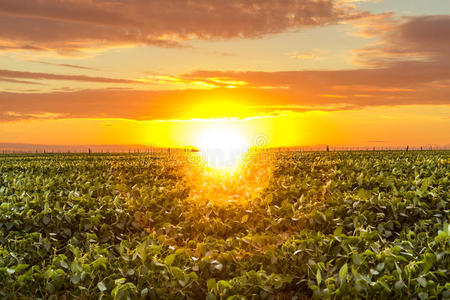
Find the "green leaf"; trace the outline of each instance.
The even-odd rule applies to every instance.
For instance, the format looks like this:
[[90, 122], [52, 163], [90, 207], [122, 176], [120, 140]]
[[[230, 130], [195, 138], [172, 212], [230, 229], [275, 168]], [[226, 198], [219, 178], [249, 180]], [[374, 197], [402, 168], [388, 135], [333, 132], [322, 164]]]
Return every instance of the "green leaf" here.
[[319, 287], [322, 281], [322, 278], [320, 270], [318, 269], [316, 274], [316, 278], [317, 284]]
[[342, 234], [343, 230], [343, 227], [342, 226], [338, 226], [334, 231], [333, 234], [334, 236], [338, 236]]
[[141, 296], [142, 298], [146, 298], [149, 293], [149, 289], [147, 288], [145, 288], [141, 290]]
[[48, 225], [50, 221], [50, 218], [46, 216], [45, 215], [42, 219], [42, 221], [44, 225]]
[[48, 202], [45, 202], [43, 212], [43, 214], [47, 214], [50, 213], [51, 210]]
[[426, 279], [422, 277], [418, 277], [417, 280], [417, 281], [421, 286], [425, 288], [427, 285], [427, 281]]
[[403, 281], [399, 280], [394, 284], [395, 289], [399, 290], [400, 289], [404, 286], [404, 285]]
[[52, 294], [55, 292], [55, 288], [53, 284], [50, 282], [49, 281], [46, 285], [46, 288], [49, 293]]
[[348, 272], [348, 266], [346, 262], [340, 269], [339, 272], [339, 277], [341, 281], [344, 279]]
[[213, 291], [215, 294], [217, 291], [217, 284], [215, 279], [213, 278], [211, 278], [207, 280], [207, 287], [208, 291]]
[[384, 269], [385, 264], [383, 263], [379, 263], [376, 267], [377, 271], [380, 272]]
[[108, 261], [106, 257], [100, 256], [93, 262], [93, 268], [99, 270], [97, 269], [103, 268], [105, 271], [107, 268], [107, 263]]
[[223, 280], [219, 280], [218, 283], [218, 285], [228, 289], [232, 289], [234, 287], [227, 281]]
[[71, 283], [76, 284], [74, 285], [78, 285], [78, 284], [80, 281], [80, 275], [76, 274], [73, 274], [71, 277]]
[[28, 268], [30, 266], [27, 264], [19, 264], [14, 268], [15, 270], [15, 272], [19, 273], [24, 270]]
[[107, 290], [107, 288], [104, 283], [100, 281], [101, 282], [98, 282], [97, 286], [100, 291], [103, 292]]
[[210, 293], [208, 293], [206, 299], [209, 300], [216, 300], [217, 298], [214, 294]]
[[176, 257], [176, 255], [174, 254], [170, 254], [172, 255], [168, 255], [165, 259], [164, 261], [166, 265], [171, 266], [173, 263]]
[[390, 288], [385, 282], [380, 280], [381, 281], [377, 281], [377, 283], [381, 284], [385, 290], [389, 293], [391, 293], [391, 289]]
[[352, 259], [353, 263], [357, 265], [361, 265], [362, 261], [362, 259], [360, 255], [356, 253], [352, 255]]
[[66, 261], [64, 261], [64, 260], [60, 262], [61, 267], [68, 269], [69, 267]]

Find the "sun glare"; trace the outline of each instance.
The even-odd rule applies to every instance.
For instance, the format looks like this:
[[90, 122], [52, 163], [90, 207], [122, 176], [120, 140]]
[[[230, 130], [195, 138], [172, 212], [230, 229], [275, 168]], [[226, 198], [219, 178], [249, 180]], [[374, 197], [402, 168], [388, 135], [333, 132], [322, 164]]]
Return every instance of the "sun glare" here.
[[245, 139], [236, 131], [230, 127], [223, 126], [219, 127], [215, 127], [207, 129], [198, 137], [198, 145], [203, 159], [210, 167], [226, 169], [237, 167], [242, 160], [244, 156], [248, 151], [249, 147]]

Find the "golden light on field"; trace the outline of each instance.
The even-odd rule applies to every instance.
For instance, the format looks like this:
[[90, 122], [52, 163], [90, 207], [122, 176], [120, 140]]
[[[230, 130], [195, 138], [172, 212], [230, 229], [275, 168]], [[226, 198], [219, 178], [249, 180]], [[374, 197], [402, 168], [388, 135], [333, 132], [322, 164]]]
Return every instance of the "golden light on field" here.
[[255, 152], [248, 152], [242, 156], [234, 166], [230, 167], [223, 166], [219, 167], [211, 167], [205, 164], [203, 160], [199, 161], [195, 155], [189, 155], [183, 172], [186, 184], [189, 186], [189, 196], [187, 200], [191, 209], [201, 208], [207, 206], [220, 207], [235, 206], [246, 206], [250, 203], [261, 200], [260, 195], [268, 185], [271, 179], [274, 167], [270, 158], [262, 156]]
[[227, 125], [215, 126], [206, 128], [197, 138], [197, 146], [200, 150], [202, 158], [207, 164], [210, 167], [227, 170], [231, 170], [237, 167], [249, 149], [249, 145], [237, 129]]

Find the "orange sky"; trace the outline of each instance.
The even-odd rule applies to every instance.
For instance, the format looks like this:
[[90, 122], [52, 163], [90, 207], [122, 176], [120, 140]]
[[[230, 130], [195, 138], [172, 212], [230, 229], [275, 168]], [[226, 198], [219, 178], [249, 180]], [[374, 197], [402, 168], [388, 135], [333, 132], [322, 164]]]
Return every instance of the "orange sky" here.
[[195, 1], [176, 0], [169, 5], [166, 1], [94, 1], [19, 0], [0, 3], [0, 143], [65, 144], [138, 144], [162, 146], [196, 145], [198, 137], [208, 128], [227, 126], [238, 132], [250, 145], [285, 146], [324, 144], [366, 146], [450, 144], [450, 3], [446, 0], [432, 0], [426, 5], [420, 0], [351, 1], [339, 0], [294, 0], [281, 3], [272, 0], [242, 1], [199, 0]]

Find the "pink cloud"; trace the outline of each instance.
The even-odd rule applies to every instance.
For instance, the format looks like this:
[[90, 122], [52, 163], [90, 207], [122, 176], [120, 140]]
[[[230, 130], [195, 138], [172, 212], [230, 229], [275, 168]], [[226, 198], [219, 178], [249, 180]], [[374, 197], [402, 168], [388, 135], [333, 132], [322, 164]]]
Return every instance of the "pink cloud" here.
[[401, 61], [410, 60], [436, 62], [442, 62], [447, 63], [450, 58], [450, 15], [421, 16], [417, 17], [396, 17], [390, 13], [359, 20], [356, 26], [360, 26], [360, 34], [367, 37], [376, 37], [377, 41], [373, 44], [361, 49], [356, 50], [357, 58], [357, 62], [363, 65], [378, 67], [383, 66]]
[[351, 4], [330, 0], [296, 0], [292, 1], [274, 0], [227, 0], [201, 0], [197, 1], [181, 0], [166, 1], [162, 0], [149, 1], [145, 0], [86, 1], [82, 0], [67, 1], [47, 0], [18, 0], [14, 1], [0, 0], [0, 29], [0, 48], [7, 49], [53, 50], [62, 53], [72, 53], [91, 48], [95, 49], [114, 46], [143, 44], [172, 47], [179, 46], [182, 41], [193, 39], [204, 39], [254, 38], [260, 36], [308, 27], [337, 23], [341, 21], [354, 19], [366, 14], [360, 12]]

